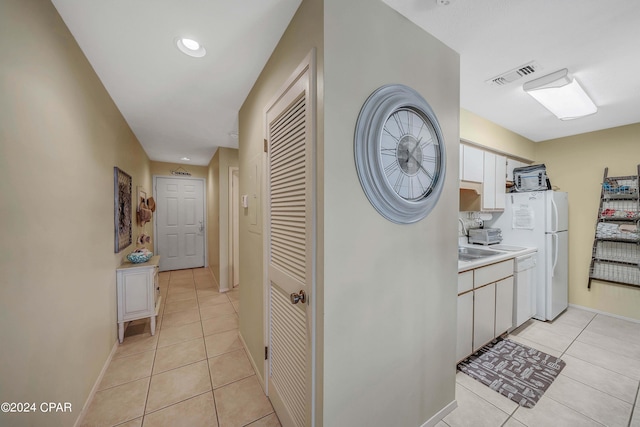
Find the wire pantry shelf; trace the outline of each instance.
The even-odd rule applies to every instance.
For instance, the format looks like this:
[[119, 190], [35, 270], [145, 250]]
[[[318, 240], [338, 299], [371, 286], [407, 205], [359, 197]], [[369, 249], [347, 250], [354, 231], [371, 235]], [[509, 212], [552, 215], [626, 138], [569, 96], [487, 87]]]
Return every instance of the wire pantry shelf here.
[[637, 224], [633, 223], [628, 223], [598, 222], [596, 229], [596, 239], [616, 240], [632, 242], [637, 242], [640, 240], [640, 236]]
[[602, 192], [603, 199], [635, 199], [638, 195], [638, 176], [626, 176], [624, 177], [605, 177], [602, 185], [603, 187], [603, 194]]
[[640, 259], [640, 246], [636, 243], [632, 243], [612, 241], [597, 241], [593, 251], [593, 257], [598, 260], [605, 261], [609, 261], [633, 264], [637, 265]]
[[640, 270], [637, 265], [623, 264], [614, 263], [607, 261], [599, 261], [597, 260], [592, 263], [590, 274], [590, 278], [593, 279], [635, 286], [640, 286]]
[[637, 220], [640, 218], [638, 208], [638, 204], [636, 200], [622, 199], [604, 199], [600, 208], [599, 219], [602, 220]]
[[601, 189], [600, 202], [590, 265], [588, 288], [590, 289], [592, 280], [622, 284], [640, 288], [640, 209], [639, 188], [640, 164], [636, 169], [637, 174], [630, 176], [608, 177], [608, 168], [605, 168]]

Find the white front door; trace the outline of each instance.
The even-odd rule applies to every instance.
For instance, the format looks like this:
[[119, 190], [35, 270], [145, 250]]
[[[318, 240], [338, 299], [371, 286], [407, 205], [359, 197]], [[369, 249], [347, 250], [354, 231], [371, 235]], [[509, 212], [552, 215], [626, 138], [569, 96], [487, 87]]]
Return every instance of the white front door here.
[[201, 267], [205, 265], [204, 183], [202, 179], [155, 177], [156, 209], [156, 233], [155, 237], [157, 254], [161, 256], [159, 265], [160, 271], [183, 269]]
[[314, 334], [313, 329], [314, 309], [314, 251], [315, 245], [314, 204], [314, 146], [315, 84], [313, 63], [311, 54], [297, 70], [265, 110], [266, 122], [266, 138], [268, 145], [267, 177], [268, 271], [266, 295], [268, 299], [268, 341], [269, 353], [267, 369], [267, 391], [283, 427], [295, 426], [300, 427], [313, 425], [313, 370]]

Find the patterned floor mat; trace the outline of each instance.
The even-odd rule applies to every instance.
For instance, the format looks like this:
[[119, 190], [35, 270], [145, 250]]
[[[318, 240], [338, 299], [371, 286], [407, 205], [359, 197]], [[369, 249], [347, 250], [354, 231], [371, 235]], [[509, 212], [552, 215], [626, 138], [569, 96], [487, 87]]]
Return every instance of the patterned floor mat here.
[[530, 408], [534, 406], [564, 367], [566, 363], [560, 359], [508, 339], [497, 339], [488, 344], [458, 364], [458, 369], [468, 375], [522, 406]]

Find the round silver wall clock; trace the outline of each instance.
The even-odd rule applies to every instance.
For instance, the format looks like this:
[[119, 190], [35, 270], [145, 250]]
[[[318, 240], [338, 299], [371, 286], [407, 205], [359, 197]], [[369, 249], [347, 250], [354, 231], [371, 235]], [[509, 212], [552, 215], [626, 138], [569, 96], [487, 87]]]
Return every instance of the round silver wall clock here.
[[358, 175], [365, 194], [373, 206], [382, 216], [395, 223], [403, 224], [416, 222], [427, 216], [435, 206], [443, 189], [446, 162], [444, 138], [435, 114], [429, 105], [419, 93], [407, 86], [395, 84], [381, 87], [371, 94], [361, 109], [356, 126], [354, 142], [355, 159]]

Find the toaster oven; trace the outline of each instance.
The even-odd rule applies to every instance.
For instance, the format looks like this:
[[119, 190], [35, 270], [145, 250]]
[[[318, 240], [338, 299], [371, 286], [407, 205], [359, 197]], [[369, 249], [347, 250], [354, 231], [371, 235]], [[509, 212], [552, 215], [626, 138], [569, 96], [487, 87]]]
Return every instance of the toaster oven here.
[[469, 243], [488, 245], [500, 243], [502, 240], [502, 234], [501, 229], [497, 228], [479, 228], [477, 229], [470, 229], [468, 235], [469, 233]]

